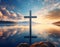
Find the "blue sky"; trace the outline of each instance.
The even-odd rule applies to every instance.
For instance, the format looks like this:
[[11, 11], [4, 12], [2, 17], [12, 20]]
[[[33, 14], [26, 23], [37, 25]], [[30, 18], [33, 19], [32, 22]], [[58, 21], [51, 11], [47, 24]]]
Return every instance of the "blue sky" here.
[[58, 1], [60, 0], [56, 0], [53, 2], [53, 0], [48, 1], [50, 0], [0, 0], [0, 5], [6, 5], [9, 10], [12, 6], [13, 7], [15, 8], [13, 9], [15, 12], [19, 12], [25, 15], [27, 15], [28, 11], [31, 10], [34, 12], [38, 11], [39, 10], [44, 7], [44, 6], [49, 5], [53, 3], [60, 2]]
[[12, 11], [23, 13], [21, 14], [27, 15], [29, 10], [33, 10], [31, 11], [35, 12], [39, 10], [47, 5], [51, 5], [49, 4], [60, 2], [59, 0], [0, 0], [0, 5], [7, 6], [7, 7], [10, 11], [13, 6], [15, 8], [11, 10], [14, 10]]
[[[31, 10], [34, 12], [35, 12], [44, 6], [43, 5], [42, 2], [45, 0], [1, 0], [0, 4], [2, 5], [6, 5], [9, 10], [12, 6], [13, 7], [15, 8], [13, 9], [15, 12], [19, 12], [25, 15], [27, 15], [28, 11]], [[10, 8], [9, 9], [9, 7], [10, 7]], [[35, 7], [36, 7], [36, 8], [35, 9]]]
[[[53, 17], [53, 15], [55, 14], [53, 12], [57, 10], [60, 10], [60, 0], [0, 0], [0, 7], [2, 7], [2, 10], [4, 10], [5, 13], [5, 12], [9, 20], [9, 17], [11, 17], [11, 15], [12, 15], [12, 17], [15, 17], [15, 18], [18, 17], [17, 20], [19, 17], [21, 17], [21, 15], [20, 14], [22, 14], [22, 16], [26, 16], [27, 15], [28, 16], [29, 15], [29, 10], [32, 10], [33, 13], [32, 14], [37, 16], [37, 19], [36, 20], [34, 19], [34, 21], [40, 22], [39, 21], [44, 23], [44, 22], [50, 22], [51, 21], [51, 18], [50, 21], [49, 20], [45, 20], [45, 19], [48, 19], [46, 18], [46, 15], [50, 16], [49, 14], [50, 14], [50, 11], [53, 11], [52, 13], [54, 14], [51, 16], [51, 17]], [[3, 15], [5, 19], [6, 18], [5, 15]], [[56, 12], [56, 15], [58, 11]], [[17, 13], [20, 13], [17, 15]], [[13, 14], [11, 14], [13, 12]], [[4, 8], [4, 7], [6, 7]], [[2, 13], [1, 14], [2, 15]], [[60, 17], [58, 16], [58, 17]], [[4, 10], [5, 9], [5, 10]], [[60, 13], [60, 12], [59, 12]], [[7, 15], [8, 14], [8, 15]], [[44, 17], [45, 17], [45, 18]], [[49, 17], [50, 18], [50, 17]], [[19, 20], [20, 20], [20, 19]]]

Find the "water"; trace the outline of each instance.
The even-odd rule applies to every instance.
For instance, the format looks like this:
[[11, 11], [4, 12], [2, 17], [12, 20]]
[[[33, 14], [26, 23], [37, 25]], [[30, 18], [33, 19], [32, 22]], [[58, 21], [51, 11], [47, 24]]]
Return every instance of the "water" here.
[[[29, 34], [29, 25], [23, 25], [15, 24], [17, 25], [13, 25], [7, 26], [8, 25], [4, 26], [6, 25], [0, 26], [0, 47], [16, 47], [18, 44], [23, 43], [29, 43], [29, 39], [25, 38], [24, 37], [24, 36], [28, 36]], [[60, 45], [60, 27], [52, 24], [34, 24], [32, 27], [32, 34], [33, 36], [37, 36], [38, 38], [33, 39], [35, 38], [32, 39], [32, 44], [38, 42], [45, 41], [49, 41], [53, 43], [58, 47], [60, 47], [59, 43]]]

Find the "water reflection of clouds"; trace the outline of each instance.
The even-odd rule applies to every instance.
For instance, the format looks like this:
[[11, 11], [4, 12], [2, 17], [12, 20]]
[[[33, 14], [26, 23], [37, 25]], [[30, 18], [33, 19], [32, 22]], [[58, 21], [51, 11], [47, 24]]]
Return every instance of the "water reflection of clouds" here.
[[[37, 24], [39, 25], [35, 25], [31, 28], [33, 28], [32, 31], [33, 29], [33, 34], [37, 34], [39, 38], [40, 37], [46, 38], [50, 36], [55, 37], [60, 37], [60, 27], [56, 26], [52, 24]], [[16, 34], [21, 34], [26, 31], [28, 30], [28, 26], [11, 26], [9, 27], [4, 27], [0, 28], [0, 37], [7, 37], [12, 36]]]
[[24, 26], [19, 27], [21, 26], [11, 26], [9, 27], [4, 27], [0, 28], [0, 37], [1, 39], [5, 39], [11, 36], [13, 36], [17, 34], [21, 34], [26, 30], [28, 29]]
[[60, 45], [60, 27], [52, 24], [41, 24], [39, 25], [35, 25], [33, 28], [33, 33], [35, 33], [38, 37], [39, 39], [40, 37], [39, 41], [42, 37], [42, 42], [43, 40], [48, 41], [46, 40], [53, 42], [55, 44], [60, 46], [59, 43]]
[[50, 41], [54, 43], [55, 44], [60, 46], [59, 43], [60, 45], [60, 27], [52, 24], [39, 24], [41, 25], [37, 25], [33, 27], [33, 31], [34, 29], [33, 33], [37, 34], [38, 38], [40, 38], [41, 39], [42, 37], [42, 40]]
[[[37, 24], [32, 26], [32, 34], [34, 35], [34, 34], [38, 36], [38, 38], [40, 38], [39, 40], [42, 39], [43, 40], [45, 39], [45, 40], [48, 40], [54, 42], [54, 44], [59, 45], [60, 44], [60, 27], [52, 24]], [[15, 36], [15, 39], [16, 37], [20, 36], [21, 33], [24, 36], [25, 32], [30, 32], [28, 31], [30, 29], [28, 28], [29, 26], [10, 26], [8, 27], [6, 26], [6, 27], [2, 27], [0, 28], [0, 37], [1, 39], [5, 39], [11, 36]], [[17, 33], [18, 35], [16, 35]], [[20, 38], [21, 40], [22, 38]], [[37, 38], [36, 40], [38, 40]], [[16, 35], [16, 36], [15, 35]]]

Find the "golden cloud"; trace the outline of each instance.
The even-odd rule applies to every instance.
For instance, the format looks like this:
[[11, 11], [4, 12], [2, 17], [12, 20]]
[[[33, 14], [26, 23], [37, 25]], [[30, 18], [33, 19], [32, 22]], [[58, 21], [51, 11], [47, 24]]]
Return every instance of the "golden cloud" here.
[[0, 36], [4, 35], [3, 34], [2, 30], [1, 32], [0, 30]]
[[56, 9], [54, 10], [49, 12], [48, 15], [45, 16], [45, 18], [53, 20], [53, 19], [57, 19], [55, 20], [60, 19], [60, 9]]

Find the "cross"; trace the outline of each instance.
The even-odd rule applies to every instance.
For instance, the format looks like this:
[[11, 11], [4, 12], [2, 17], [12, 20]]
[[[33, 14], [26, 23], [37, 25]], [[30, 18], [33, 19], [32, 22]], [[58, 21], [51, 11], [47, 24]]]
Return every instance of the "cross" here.
[[29, 31], [30, 29], [29, 36], [24, 36], [24, 38], [29, 38], [29, 43], [31, 46], [32, 41], [32, 38], [37, 38], [37, 36], [32, 36], [32, 18], [37, 18], [37, 16], [32, 16], [32, 13], [30, 9], [30, 16], [24, 16], [24, 18], [29, 18], [29, 25], [30, 25], [29, 29], [30, 27]]

